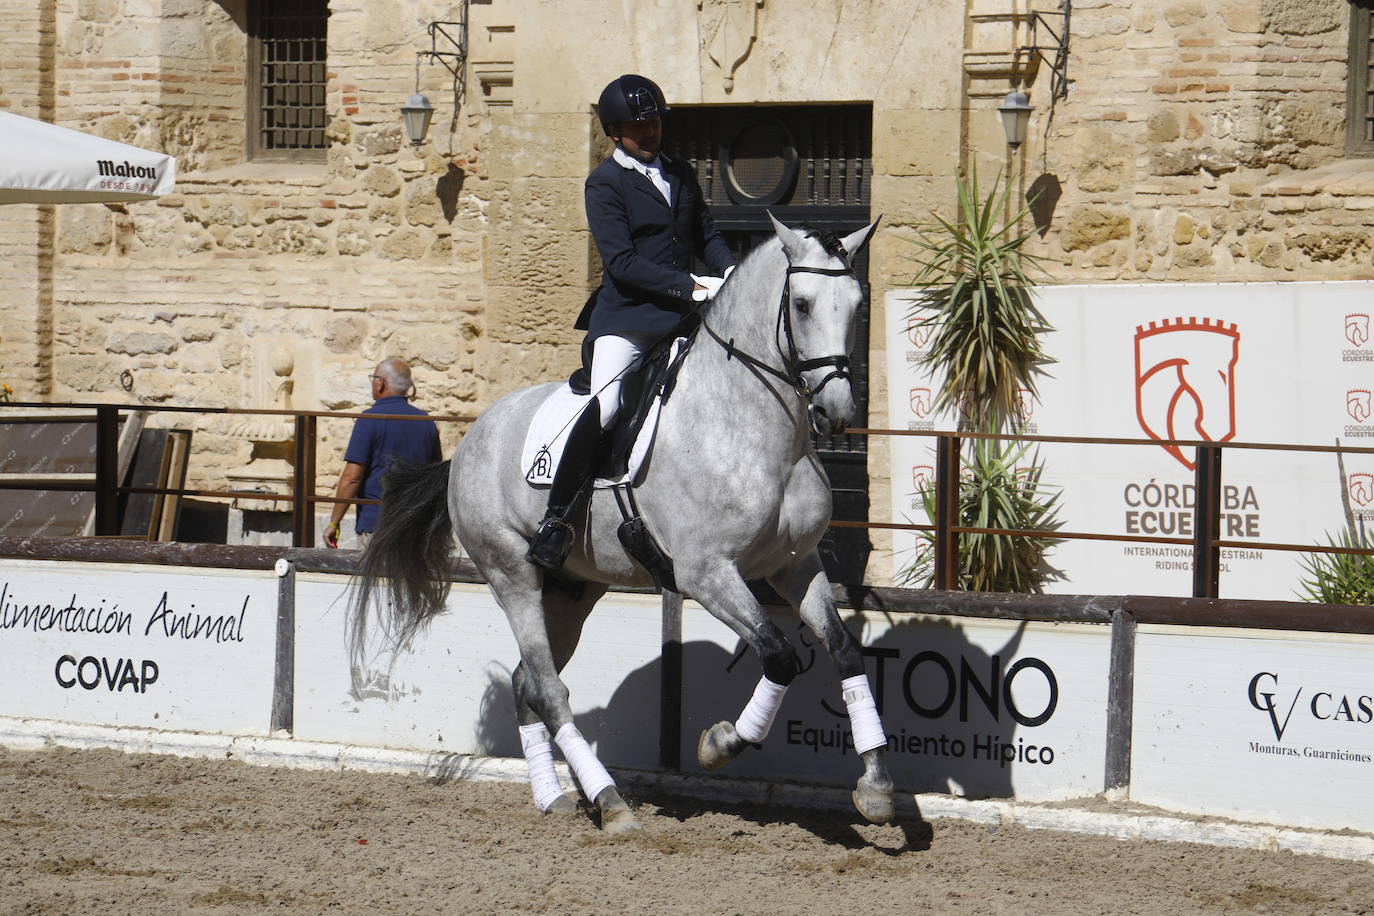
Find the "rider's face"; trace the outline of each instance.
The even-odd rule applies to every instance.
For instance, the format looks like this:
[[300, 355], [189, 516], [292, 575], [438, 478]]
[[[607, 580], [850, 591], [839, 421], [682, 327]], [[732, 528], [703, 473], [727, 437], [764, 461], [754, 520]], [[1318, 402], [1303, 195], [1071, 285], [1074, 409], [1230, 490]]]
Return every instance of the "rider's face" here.
[[651, 162], [659, 153], [662, 142], [662, 124], [660, 118], [655, 117], [649, 120], [622, 122], [615, 126], [616, 138], [626, 153], [642, 162]]

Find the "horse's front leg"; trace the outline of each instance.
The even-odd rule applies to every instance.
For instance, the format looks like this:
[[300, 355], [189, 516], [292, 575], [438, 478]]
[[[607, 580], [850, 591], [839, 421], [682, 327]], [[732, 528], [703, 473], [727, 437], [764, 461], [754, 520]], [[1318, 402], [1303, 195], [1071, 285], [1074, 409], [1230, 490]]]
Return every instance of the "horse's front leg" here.
[[[591, 599], [585, 608], [551, 599], [557, 597], [541, 588], [543, 577], [523, 560], [521, 552], [512, 550], [513, 564], [507, 568], [493, 567], [486, 571], [490, 588], [505, 612], [520, 650], [521, 661], [512, 676], [524, 750], [537, 806], [545, 811], [566, 809], [553, 767], [551, 742], [558, 745], [587, 798], [601, 810], [602, 828], [612, 834], [638, 829], [640, 825], [620, 795], [612, 779], [574, 723], [568, 690], [559, 673], [574, 649], [586, 613], [602, 591], [590, 586]], [[569, 614], [571, 618], [550, 620], [545, 604]]]
[[800, 671], [800, 660], [790, 643], [757, 602], [734, 566], [722, 559], [698, 564], [679, 563], [676, 578], [681, 587], [736, 633], [759, 656], [763, 673], [751, 698], [735, 722], [721, 721], [702, 732], [698, 745], [698, 762], [705, 770], [717, 769], [736, 757], [749, 745], [762, 743], [769, 732], [788, 686]]
[[858, 781], [852, 796], [857, 809], [871, 823], [889, 823], [894, 817], [893, 784], [886, 766], [887, 737], [879, 716], [864, 665], [861, 645], [839, 618], [830, 585], [817, 552], [813, 550], [767, 580], [794, 608], [825, 645], [836, 667], [850, 720], [855, 749], [864, 763], [865, 771]]

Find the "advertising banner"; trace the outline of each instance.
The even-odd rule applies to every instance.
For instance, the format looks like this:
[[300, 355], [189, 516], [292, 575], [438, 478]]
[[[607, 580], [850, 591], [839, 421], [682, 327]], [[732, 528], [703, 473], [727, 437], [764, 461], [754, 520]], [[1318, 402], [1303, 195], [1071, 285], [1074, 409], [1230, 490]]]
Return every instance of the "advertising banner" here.
[[1374, 637], [1141, 626], [1137, 631], [1131, 785], [1131, 799], [1166, 808], [1299, 826], [1374, 831], [1374, 741]]
[[[1109, 628], [1103, 626], [865, 614], [850, 615], [845, 622], [865, 645], [866, 668], [888, 739], [888, 765], [899, 791], [1054, 801], [1103, 791]], [[863, 771], [855, 753], [834, 664], [809, 630], [792, 616], [775, 618], [798, 651], [805, 671], [792, 683], [762, 750], [747, 750], [727, 767], [730, 775], [850, 786]], [[752, 694], [761, 672], [755, 656], [723, 625], [693, 603], [684, 608], [684, 767], [692, 771], [699, 734], [718, 720], [734, 721]]]
[[[1038, 383], [1038, 399], [1025, 391], [1020, 431], [1034, 435], [1312, 444], [1374, 446], [1370, 393], [1374, 386], [1374, 345], [1370, 341], [1369, 308], [1374, 282], [1263, 284], [1173, 284], [1042, 287], [1036, 301], [1053, 329], [1043, 342], [1053, 360]], [[1067, 532], [1192, 538], [1195, 450], [1173, 446], [1041, 444], [1024, 458], [1043, 462], [1042, 485], [1060, 493], [1060, 521]], [[1224, 454], [1221, 531], [1224, 540], [1321, 544], [1344, 527], [1343, 498], [1358, 519], [1374, 520], [1374, 455], [1346, 455], [1343, 476], [1333, 454], [1231, 449]], [[1068, 540], [1055, 548], [1048, 560], [1060, 574], [1045, 589], [1057, 593], [1185, 595], [1191, 594], [1191, 549], [1182, 545]], [[913, 292], [887, 295], [890, 425], [911, 430], [958, 429], [958, 410], [936, 413], [932, 403], [940, 382], [923, 364], [931, 331], [912, 322]], [[1226, 597], [1293, 600], [1300, 592], [1302, 553], [1240, 548], [1222, 549], [1221, 594]], [[898, 436], [892, 440], [892, 520], [926, 523], [918, 491], [934, 478], [934, 439]], [[895, 533], [893, 575], [899, 580], [922, 548], [912, 532]]]
[[[468, 754], [522, 757], [510, 678], [520, 656], [506, 617], [485, 585], [454, 584], [446, 611], [423, 630], [410, 650], [393, 658], [374, 631], [364, 671], [352, 670], [345, 641], [346, 579], [337, 576], [301, 575], [297, 576], [296, 623], [295, 736], [302, 739]], [[583, 628], [580, 647], [564, 671], [577, 726], [607, 766], [654, 767], [658, 762], [661, 626], [661, 603], [658, 596], [612, 593], [602, 598]]]
[[5, 559], [0, 566], [0, 715], [91, 724], [244, 734], [266, 734], [270, 726], [276, 637], [277, 579], [270, 573]]

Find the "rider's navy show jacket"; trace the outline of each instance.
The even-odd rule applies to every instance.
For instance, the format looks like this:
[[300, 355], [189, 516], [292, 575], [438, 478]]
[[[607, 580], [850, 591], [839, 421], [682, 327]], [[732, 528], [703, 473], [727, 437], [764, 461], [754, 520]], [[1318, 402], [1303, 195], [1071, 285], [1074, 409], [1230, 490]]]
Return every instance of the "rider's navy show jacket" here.
[[602, 285], [589, 298], [576, 323], [576, 328], [588, 331], [588, 339], [626, 331], [662, 336], [674, 331], [685, 313], [694, 308], [692, 270], [694, 254], [701, 257], [713, 275], [719, 276], [735, 261], [712, 219], [690, 164], [661, 154], [662, 172], [669, 184], [673, 207], [645, 174], [622, 166], [610, 156], [591, 172], [584, 187], [588, 222], [604, 266]]

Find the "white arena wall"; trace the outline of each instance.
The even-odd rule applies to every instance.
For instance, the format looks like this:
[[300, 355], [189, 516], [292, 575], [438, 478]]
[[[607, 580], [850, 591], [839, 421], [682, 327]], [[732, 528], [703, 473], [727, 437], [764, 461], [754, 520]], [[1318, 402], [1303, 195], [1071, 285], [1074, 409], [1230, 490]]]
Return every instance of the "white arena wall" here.
[[[1132, 799], [1174, 810], [1286, 825], [1374, 832], [1374, 811], [1352, 801], [1374, 791], [1374, 704], [1366, 672], [1374, 669], [1374, 639], [1368, 636], [1136, 624], [1118, 608], [1128, 599], [1055, 598], [1066, 610], [1060, 622], [956, 615], [960, 596], [911, 592], [939, 614], [844, 609], [845, 619], [865, 644], [869, 670], [890, 739], [892, 771], [902, 791], [1036, 802], [1095, 796], [1112, 782], [1112, 751], [1130, 764], [1115, 784]], [[9, 557], [0, 565], [0, 741], [26, 721], [157, 729], [189, 745], [203, 735], [225, 735], [448, 755], [518, 756], [509, 674], [518, 656], [502, 614], [482, 584], [455, 583], [447, 612], [395, 666], [378, 656], [356, 680], [348, 665], [343, 627], [346, 576], [297, 571], [281, 560], [283, 572]], [[578, 654], [566, 671], [578, 725], [610, 767], [656, 770], [664, 706], [661, 685], [662, 603], [657, 595], [611, 593], [588, 622]], [[833, 670], [813, 638], [790, 617], [778, 616], [807, 668], [791, 689], [765, 748], [748, 751], [713, 780], [748, 778], [816, 786], [850, 786], [858, 772]], [[700, 729], [739, 712], [758, 678], [758, 663], [704, 610], [688, 601], [682, 610], [681, 770], [698, 774], [693, 752]], [[1059, 612], [1042, 598], [998, 596], [1008, 613], [1045, 617]]]

